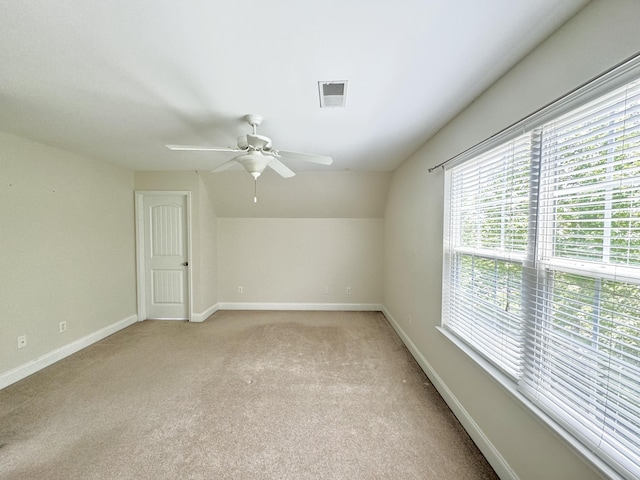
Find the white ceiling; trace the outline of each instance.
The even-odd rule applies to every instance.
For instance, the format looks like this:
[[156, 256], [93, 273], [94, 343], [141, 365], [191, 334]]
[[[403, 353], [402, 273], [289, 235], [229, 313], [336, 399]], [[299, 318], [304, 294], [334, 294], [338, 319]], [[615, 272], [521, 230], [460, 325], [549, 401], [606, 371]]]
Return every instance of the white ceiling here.
[[[330, 0], [315, 2], [288, 0], [57, 0], [0, 0], [0, 59], [0, 130], [138, 170], [211, 170], [231, 156], [223, 153], [171, 152], [163, 145], [180, 143], [225, 146], [235, 145], [236, 137], [250, 130], [241, 118], [248, 113], [260, 113], [265, 119], [258, 132], [272, 137], [275, 148], [333, 156], [335, 165], [315, 169], [365, 171], [394, 169], [466, 105], [588, 2], [584, 0]], [[346, 108], [319, 109], [318, 81], [349, 80]], [[288, 163], [295, 170], [313, 170], [311, 166]]]

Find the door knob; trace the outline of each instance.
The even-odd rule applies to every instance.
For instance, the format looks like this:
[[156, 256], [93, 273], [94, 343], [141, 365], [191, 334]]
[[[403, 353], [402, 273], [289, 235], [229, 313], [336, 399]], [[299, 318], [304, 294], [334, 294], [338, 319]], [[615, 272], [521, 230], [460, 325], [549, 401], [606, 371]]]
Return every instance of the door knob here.
[[185, 266], [188, 266], [188, 262], [185, 262], [181, 265]]

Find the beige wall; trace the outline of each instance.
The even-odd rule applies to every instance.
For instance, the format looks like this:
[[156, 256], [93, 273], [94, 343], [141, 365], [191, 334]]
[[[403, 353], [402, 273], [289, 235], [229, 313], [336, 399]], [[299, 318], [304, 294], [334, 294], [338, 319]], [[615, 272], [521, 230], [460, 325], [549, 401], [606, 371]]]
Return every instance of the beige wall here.
[[[599, 478], [593, 470], [435, 329], [440, 322], [442, 250], [443, 173], [427, 174], [427, 168], [454, 155], [522, 117], [640, 49], [640, 2], [633, 0], [596, 0], [478, 99], [399, 168], [390, 181], [387, 174], [330, 173], [318, 187], [311, 174], [289, 180], [295, 194], [282, 189], [279, 177], [261, 178], [260, 206], [236, 203], [235, 196], [252, 199], [252, 183], [245, 177], [204, 177], [192, 172], [138, 172], [134, 172], [0, 133], [0, 249], [2, 257], [0, 280], [0, 374], [132, 315], [136, 312], [133, 190], [188, 190], [192, 192], [193, 224], [194, 310], [200, 313], [219, 303], [382, 303], [450, 393], [516, 476], [523, 480], [554, 478], [587, 480]], [[16, 350], [17, 336], [28, 335], [28, 348]], [[215, 202], [221, 202], [225, 218], [216, 218]], [[68, 332], [58, 334], [58, 323], [67, 320]], [[270, 208], [268, 192], [281, 192]], [[272, 218], [272, 211], [287, 212], [283, 218]], [[324, 205], [308, 199], [331, 197]], [[379, 211], [387, 198], [389, 190], [384, 221]], [[227, 197], [215, 198], [226, 187]]]
[[244, 170], [219, 173], [201, 173], [203, 181], [216, 208], [218, 217], [235, 218], [383, 218], [387, 196], [391, 178], [391, 172], [362, 172], [340, 171], [298, 172], [294, 177], [285, 179], [267, 169], [259, 178], [257, 184], [258, 202], [254, 203], [254, 182], [252, 177]]
[[[133, 172], [0, 132], [0, 254], [2, 258], [0, 277], [0, 374], [28, 363], [59, 348], [136, 314], [136, 302], [133, 191]], [[27, 335], [27, 348], [17, 350], [17, 336]], [[67, 331], [59, 334], [58, 329], [60, 321], [67, 321]]]
[[[525, 480], [553, 479], [584, 480], [600, 478], [572, 449], [525, 410], [520, 403], [480, 369], [435, 328], [440, 324], [441, 300], [443, 194], [443, 173], [439, 170], [429, 175], [427, 169], [479, 142], [640, 50], [640, 2], [632, 0], [595, 0], [487, 91], [394, 172], [385, 216], [385, 250], [383, 303], [392, 318], [396, 321], [441, 382], [440, 387], [450, 398], [453, 408], [467, 413], [466, 424], [476, 428], [476, 439], [486, 440], [485, 453], [494, 458], [504, 458], [500, 473]], [[492, 444], [497, 450], [487, 451], [486, 444]]]
[[[193, 244], [194, 310], [200, 312], [214, 305], [233, 308], [233, 304], [253, 304], [257, 307], [266, 304], [327, 304], [380, 305], [382, 296], [383, 212], [391, 173], [307, 173], [285, 180], [275, 175], [261, 177], [259, 181], [259, 203], [253, 204], [253, 181], [245, 171], [213, 175], [190, 172], [135, 172], [135, 190], [186, 190], [192, 192]], [[323, 218], [329, 215], [338, 215], [341, 209], [344, 218]], [[273, 212], [284, 218], [262, 218]], [[238, 286], [243, 286], [244, 294], [238, 294]], [[345, 294], [348, 286], [352, 294]], [[304, 213], [309, 218], [298, 218]], [[223, 219], [219, 211], [225, 212]]]
[[[284, 179], [267, 170], [258, 180], [258, 203], [253, 202], [253, 179], [243, 170], [217, 174], [203, 173], [202, 178], [218, 214], [218, 289], [221, 308], [235, 308], [239, 306], [273, 308], [275, 303], [289, 309], [294, 305], [309, 304], [324, 308], [349, 305], [344, 308], [369, 308], [380, 305], [382, 293], [383, 217], [391, 176], [391, 172], [298, 172], [294, 178]], [[244, 294], [238, 294], [238, 287], [243, 287]], [[352, 294], [345, 294], [348, 286]]]
[[[220, 302], [345, 304], [380, 304], [382, 291], [383, 219], [287, 219], [246, 218], [242, 219], [219, 218], [218, 222]], [[238, 286], [243, 287], [244, 293], [238, 294]], [[351, 295], [346, 294], [346, 287], [351, 287]]]
[[199, 237], [200, 249], [200, 261], [201, 265], [198, 279], [200, 292], [197, 300], [194, 304], [194, 310], [197, 312], [203, 312], [210, 308], [218, 303], [218, 269], [217, 260], [218, 256], [216, 211], [201, 178], [199, 178], [199, 192], [198, 197], [200, 217], [200, 233]]
[[198, 173], [191, 171], [171, 172], [135, 172], [135, 191], [191, 191], [191, 230], [192, 286], [193, 308], [196, 317], [210, 309], [218, 303], [217, 296], [217, 276], [216, 213], [213, 205]]

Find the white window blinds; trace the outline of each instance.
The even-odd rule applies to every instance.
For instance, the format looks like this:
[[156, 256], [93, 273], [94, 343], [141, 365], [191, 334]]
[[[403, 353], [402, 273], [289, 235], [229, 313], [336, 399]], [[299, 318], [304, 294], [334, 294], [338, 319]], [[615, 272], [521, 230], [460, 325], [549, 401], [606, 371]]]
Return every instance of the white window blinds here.
[[447, 171], [443, 325], [513, 379], [522, 393], [625, 478], [640, 477], [640, 82], [633, 82]]
[[486, 357], [512, 376], [516, 377], [520, 369], [522, 341], [521, 289], [522, 267], [526, 255], [529, 205], [530, 146], [529, 137], [523, 136], [459, 166], [450, 177], [448, 194], [450, 218], [446, 235], [448, 266], [445, 270], [447, 302], [446, 326], [466, 339]]

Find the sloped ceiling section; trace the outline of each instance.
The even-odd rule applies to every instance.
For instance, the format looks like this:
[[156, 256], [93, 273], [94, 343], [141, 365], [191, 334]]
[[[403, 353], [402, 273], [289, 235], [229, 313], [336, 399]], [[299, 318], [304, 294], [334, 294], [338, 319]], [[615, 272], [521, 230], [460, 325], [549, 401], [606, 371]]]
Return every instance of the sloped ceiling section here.
[[254, 204], [254, 179], [242, 171], [219, 174], [201, 173], [202, 178], [218, 217], [245, 218], [383, 218], [392, 172], [303, 172], [289, 179], [283, 179], [273, 172], [267, 171], [257, 180], [257, 200]]
[[[333, 156], [333, 166], [295, 165], [296, 171], [391, 171], [464, 107], [588, 2], [584, 0], [331, 0], [316, 2], [285, 0], [113, 0], [98, 2], [79, 0], [0, 1], [0, 59], [0, 130], [137, 170], [212, 170], [230, 157], [222, 153], [170, 152], [164, 144], [236, 145], [236, 137], [250, 130], [241, 117], [250, 112], [265, 117], [259, 132], [272, 138], [275, 148]], [[346, 108], [319, 108], [318, 81], [348, 80]]]

